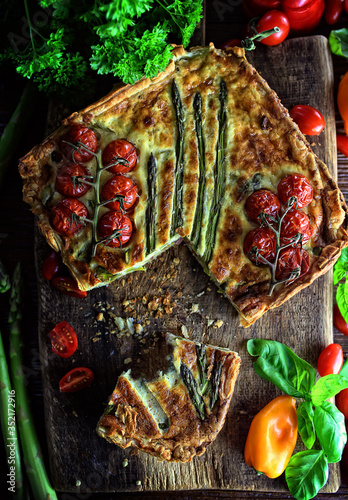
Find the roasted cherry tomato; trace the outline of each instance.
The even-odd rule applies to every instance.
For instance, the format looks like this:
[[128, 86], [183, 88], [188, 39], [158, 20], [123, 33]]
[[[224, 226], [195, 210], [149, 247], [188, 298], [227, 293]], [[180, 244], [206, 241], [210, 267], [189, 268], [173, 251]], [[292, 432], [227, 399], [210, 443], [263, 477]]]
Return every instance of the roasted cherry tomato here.
[[85, 205], [79, 200], [72, 198], [64, 198], [53, 207], [50, 213], [50, 218], [49, 216], [50, 223], [53, 229], [63, 236], [71, 236], [82, 229], [85, 225], [85, 221], [79, 220], [88, 217], [88, 211]]
[[320, 354], [318, 360], [318, 372], [321, 377], [331, 374], [338, 374], [342, 367], [343, 363], [343, 352], [342, 348], [339, 344], [333, 343], [325, 348]]
[[345, 335], [348, 336], [348, 325], [344, 319], [339, 309], [338, 305], [334, 305], [333, 312], [333, 323], [336, 329]]
[[297, 124], [303, 134], [310, 135], [319, 135], [325, 127], [325, 120], [321, 113], [315, 108], [307, 105], [296, 105], [291, 109], [290, 114], [292, 118]]
[[[138, 188], [136, 184], [129, 178], [123, 175], [115, 175], [108, 180], [104, 185], [101, 192], [101, 196], [104, 201], [111, 200], [117, 196], [121, 196], [123, 201], [123, 207], [125, 211], [132, 207], [135, 203], [137, 198], [138, 192]], [[111, 202], [106, 205], [109, 208], [113, 210], [120, 210], [120, 202], [116, 200]]]
[[51, 341], [52, 347], [52, 351], [59, 356], [63, 358], [67, 358], [71, 356], [76, 350], [78, 346], [78, 341], [77, 336], [75, 331], [71, 325], [65, 321], [62, 321], [55, 326], [49, 333], [49, 337]]
[[242, 5], [244, 11], [247, 16], [251, 18], [254, 17], [261, 16], [268, 11], [280, 8], [281, 0], [243, 0]]
[[287, 17], [283, 12], [275, 10], [271, 10], [262, 16], [257, 25], [256, 29], [258, 33], [271, 29], [277, 26], [281, 30], [277, 33], [275, 33], [261, 40], [261, 44], [262, 43], [268, 46], [272, 46], [280, 44], [288, 36], [290, 29], [290, 25], [289, 21]]
[[44, 279], [48, 280], [52, 280], [56, 276], [60, 274], [63, 270], [63, 265], [62, 260], [60, 254], [52, 250], [45, 258], [42, 264], [42, 275]]
[[129, 241], [131, 237], [133, 229], [131, 221], [128, 216], [119, 211], [109, 211], [100, 218], [98, 222], [98, 233], [99, 237], [105, 239], [105, 244], [112, 247], [118, 247], [122, 246]]
[[288, 18], [289, 19], [291, 31], [298, 34], [311, 32], [319, 23], [325, 8], [325, 4], [324, 0], [282, 0], [282, 4], [281, 8]]
[[273, 261], [275, 257], [276, 245], [276, 237], [274, 232], [270, 228], [266, 227], [259, 227], [249, 232], [246, 236], [244, 242], [244, 252], [250, 260], [256, 263], [260, 264], [264, 263], [261, 259], [252, 252], [251, 251], [253, 247], [257, 248], [260, 255], [269, 261]]
[[106, 146], [102, 154], [102, 160], [104, 166], [111, 165], [109, 169], [112, 173], [126, 173], [132, 170], [135, 166], [138, 158], [137, 151], [133, 144], [127, 141], [122, 139], [118, 139], [113, 141]]
[[327, 0], [325, 9], [324, 18], [327, 23], [331, 25], [335, 24], [338, 20], [344, 8], [344, 0]]
[[57, 174], [55, 187], [58, 192], [63, 195], [68, 197], [75, 198], [82, 196], [92, 187], [83, 181], [90, 181], [90, 175], [87, 169], [82, 165], [75, 163], [68, 163], [60, 168]]
[[96, 135], [93, 130], [80, 124], [76, 124], [71, 126], [70, 130], [62, 136], [60, 145], [62, 153], [68, 161], [72, 161], [76, 163], [82, 163], [90, 160], [97, 149], [98, 143]]
[[289, 243], [289, 239], [295, 237], [297, 233], [302, 233], [302, 244], [306, 243], [311, 237], [313, 233], [308, 216], [300, 210], [294, 209], [290, 209], [286, 214], [283, 219], [281, 230], [281, 244]]
[[348, 157], [348, 136], [342, 134], [338, 134], [336, 135], [337, 143], [337, 147], [338, 151]]
[[78, 298], [84, 298], [87, 296], [87, 292], [79, 289], [77, 284], [75, 280], [68, 276], [57, 276], [52, 280], [52, 284], [56, 289], [60, 291], [66, 295]]
[[276, 276], [277, 280], [289, 279], [293, 271], [298, 268], [302, 268], [298, 277], [302, 276], [308, 272], [310, 265], [310, 261], [308, 253], [304, 250], [299, 248], [288, 247], [280, 252], [279, 258], [277, 263]]
[[224, 50], [228, 48], [228, 47], [241, 46], [241, 40], [236, 38], [231, 39], [227, 40], [219, 45], [219, 48]]
[[267, 189], [260, 189], [251, 194], [247, 199], [245, 203], [245, 210], [248, 217], [255, 222], [258, 222], [258, 217], [260, 213], [264, 213], [276, 219], [277, 214], [280, 209], [280, 203], [276, 195], [271, 191]]
[[92, 383], [94, 379], [94, 375], [92, 371], [88, 368], [84, 367], [75, 367], [67, 373], [64, 376], [60, 381], [59, 384], [60, 391], [68, 393], [76, 392], [85, 388], [89, 387]]
[[338, 409], [344, 416], [347, 421], [348, 417], [348, 389], [344, 389], [338, 393], [335, 398], [335, 402]]
[[278, 196], [281, 203], [285, 205], [291, 197], [297, 197], [298, 208], [302, 208], [308, 205], [312, 201], [313, 197], [313, 189], [309, 181], [304, 175], [295, 173], [296, 174], [289, 175], [285, 177], [279, 182], [278, 187]]

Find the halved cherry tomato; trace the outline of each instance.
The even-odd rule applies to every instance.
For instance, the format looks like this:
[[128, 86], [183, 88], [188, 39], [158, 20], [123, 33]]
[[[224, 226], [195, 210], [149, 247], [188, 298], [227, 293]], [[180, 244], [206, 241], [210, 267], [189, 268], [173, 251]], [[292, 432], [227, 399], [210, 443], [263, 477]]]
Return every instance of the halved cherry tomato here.
[[290, 25], [289, 21], [287, 17], [283, 12], [276, 10], [271, 10], [262, 16], [257, 25], [256, 29], [258, 33], [271, 29], [277, 26], [281, 30], [277, 33], [275, 33], [261, 40], [261, 44], [262, 43], [268, 46], [272, 46], [280, 44], [288, 36], [290, 29]]
[[[131, 237], [133, 229], [132, 223], [128, 216], [119, 211], [109, 211], [100, 218], [98, 222], [98, 234], [100, 238], [105, 238], [105, 244], [111, 247], [118, 247], [122, 246], [129, 241]], [[111, 237], [114, 233], [114, 236], [110, 239], [107, 237]]]
[[340, 16], [343, 11], [344, 5], [344, 0], [327, 0], [326, 3], [324, 18], [327, 23], [331, 25], [335, 24], [338, 20]]
[[[104, 185], [101, 192], [101, 196], [104, 201], [110, 200], [114, 198], [118, 195], [123, 196], [123, 205], [125, 210], [127, 210], [133, 206], [136, 201], [138, 193], [138, 188], [136, 184], [129, 178], [123, 175], [115, 175], [108, 180]], [[120, 210], [120, 205], [119, 201], [114, 201], [105, 205], [109, 208], [113, 210]]]
[[92, 158], [97, 149], [98, 143], [96, 135], [92, 129], [79, 124], [76, 124], [71, 126], [70, 130], [62, 136], [60, 145], [62, 153], [68, 161], [72, 161], [78, 163], [86, 162]]
[[348, 336], [348, 325], [344, 319], [339, 309], [338, 305], [334, 305], [333, 312], [333, 323], [336, 329], [345, 335]]
[[298, 34], [311, 32], [319, 23], [324, 12], [325, 6], [324, 0], [282, 0], [282, 10], [287, 16], [290, 22], [291, 31]]
[[315, 108], [311, 106], [305, 105], [296, 105], [291, 109], [290, 114], [291, 118], [295, 121], [303, 134], [310, 135], [319, 135], [325, 127], [325, 120], [322, 114]]
[[249, 232], [246, 236], [244, 242], [244, 252], [250, 260], [256, 263], [261, 264], [265, 263], [260, 258], [255, 256], [251, 251], [254, 246], [258, 249], [260, 255], [269, 261], [273, 261], [275, 257], [276, 245], [276, 237], [274, 232], [268, 227], [259, 227]]
[[297, 233], [302, 233], [302, 243], [306, 243], [311, 237], [313, 233], [308, 216], [303, 212], [299, 210], [293, 208], [288, 211], [284, 217], [281, 228], [281, 244], [283, 245], [289, 243], [289, 239], [295, 237]]
[[229, 47], [240, 46], [241, 46], [241, 40], [236, 38], [231, 39], [227, 40], [219, 45], [219, 48], [224, 50]]
[[285, 205], [291, 197], [295, 196], [297, 198], [298, 208], [302, 208], [308, 205], [312, 201], [313, 197], [313, 189], [307, 178], [304, 175], [295, 173], [296, 174], [289, 175], [285, 177], [279, 182], [278, 187], [278, 196], [281, 203]]
[[50, 281], [51, 280], [62, 272], [63, 266], [62, 260], [60, 254], [52, 250], [45, 258], [42, 264], [42, 274], [43, 278]]
[[61, 392], [70, 393], [79, 391], [90, 386], [94, 380], [94, 376], [93, 372], [89, 368], [83, 367], [75, 367], [63, 376], [59, 383], [59, 387]]
[[348, 135], [338, 134], [336, 135], [337, 143], [337, 147], [338, 151], [348, 157]]
[[333, 343], [325, 348], [320, 354], [318, 360], [318, 372], [321, 377], [326, 375], [333, 374], [338, 374], [342, 367], [343, 363], [343, 352], [342, 348], [339, 344]]
[[343, 413], [344, 416], [347, 421], [348, 417], [348, 389], [344, 389], [338, 393], [335, 398], [335, 402], [337, 407], [341, 413]]
[[310, 265], [310, 261], [308, 253], [304, 250], [299, 248], [288, 247], [280, 252], [279, 258], [277, 264], [276, 275], [276, 279], [279, 280], [288, 279], [293, 271], [298, 268], [302, 268], [301, 269], [299, 277], [302, 276], [308, 272]]
[[60, 168], [57, 174], [55, 186], [57, 191], [61, 194], [68, 197], [75, 198], [82, 196], [87, 193], [91, 186], [82, 181], [91, 181], [88, 178], [90, 175], [88, 171], [84, 166], [77, 163], [68, 163]]
[[254, 17], [261, 16], [268, 11], [280, 8], [281, 0], [243, 0], [242, 5], [244, 11], [247, 16], [251, 18]]
[[53, 229], [63, 236], [71, 236], [81, 230], [85, 226], [85, 222], [82, 220], [88, 216], [88, 211], [85, 205], [79, 200], [72, 198], [64, 198], [53, 207], [50, 213], [50, 218], [49, 216], [50, 223]]
[[51, 341], [52, 347], [52, 351], [59, 356], [63, 358], [67, 358], [71, 356], [76, 350], [78, 346], [78, 341], [77, 336], [75, 331], [71, 325], [64, 320], [56, 325], [49, 333], [49, 337]]
[[78, 298], [84, 298], [87, 296], [87, 292], [79, 289], [77, 284], [75, 280], [68, 276], [57, 276], [52, 280], [52, 284], [56, 289], [60, 291], [66, 295]]
[[280, 203], [276, 195], [271, 191], [267, 189], [260, 189], [251, 194], [247, 199], [245, 203], [245, 210], [248, 217], [255, 222], [258, 222], [258, 217], [260, 213], [264, 213], [276, 219], [277, 214], [280, 209]]
[[106, 146], [102, 154], [102, 161], [104, 166], [111, 165], [109, 169], [112, 173], [126, 173], [132, 170], [136, 165], [138, 156], [137, 151], [133, 144], [127, 141], [122, 139], [118, 139], [111, 142]]

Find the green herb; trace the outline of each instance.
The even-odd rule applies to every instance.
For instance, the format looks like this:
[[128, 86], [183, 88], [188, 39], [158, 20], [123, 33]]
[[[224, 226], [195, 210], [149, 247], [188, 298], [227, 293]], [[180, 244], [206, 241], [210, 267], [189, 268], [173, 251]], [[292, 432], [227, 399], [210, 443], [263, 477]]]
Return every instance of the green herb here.
[[260, 188], [262, 176], [263, 175], [258, 172], [256, 173], [255, 173], [253, 177], [244, 183], [239, 190], [239, 193], [246, 197], [247, 196]]
[[156, 161], [154, 155], [151, 153], [148, 163], [148, 176], [147, 180], [148, 188], [148, 196], [145, 219], [146, 219], [146, 233], [145, 254], [147, 255], [155, 250], [156, 244], [156, 225], [157, 203], [157, 191], [156, 187], [157, 167]]
[[227, 119], [227, 113], [226, 109], [227, 105], [227, 89], [224, 80], [221, 80], [219, 97], [220, 101], [220, 108], [218, 118], [219, 127], [216, 154], [216, 161], [214, 171], [214, 187], [212, 204], [211, 204], [209, 216], [209, 232], [207, 232], [206, 241], [206, 247], [202, 258], [207, 265], [211, 260], [215, 242], [217, 225], [219, 219], [222, 201], [224, 196], [225, 184], [225, 142]]
[[343, 29], [335, 30], [331, 31], [329, 38], [329, 42], [331, 50], [334, 54], [348, 58], [348, 28], [341, 28]]
[[[325, 484], [328, 476], [328, 463], [340, 462], [347, 437], [343, 414], [331, 403], [326, 400], [348, 387], [348, 379], [341, 375], [329, 375], [322, 377], [316, 382], [316, 372], [308, 363], [300, 358], [286, 346], [278, 342], [259, 339], [248, 340], [247, 349], [252, 356], [260, 356], [254, 364], [255, 371], [263, 378], [273, 383], [287, 394], [291, 396], [303, 399], [297, 410], [299, 434], [308, 450], [295, 454], [290, 460], [285, 472], [285, 477], [291, 494], [298, 500], [308, 500], [314, 497]], [[320, 449], [311, 449], [317, 443]]]
[[203, 209], [205, 186], [205, 147], [202, 122], [202, 99], [200, 93], [196, 92], [193, 102], [195, 121], [195, 125], [198, 147], [199, 169], [199, 184], [197, 196], [197, 201], [190, 240], [192, 244], [193, 248], [197, 248], [199, 243], [202, 223]]
[[343, 248], [339, 257], [337, 261], [334, 266], [333, 279], [334, 285], [338, 285], [336, 292], [336, 302], [343, 317], [346, 322], [348, 322], [348, 282], [347, 278], [348, 272], [348, 247]]
[[175, 81], [172, 82], [172, 98], [177, 120], [177, 129], [178, 133], [176, 143], [176, 161], [174, 179], [174, 185], [173, 204], [170, 236], [173, 237], [176, 233], [176, 229], [183, 224], [183, 216], [182, 212], [183, 208], [183, 189], [184, 167], [184, 154], [185, 114], [180, 93]]
[[205, 404], [203, 399], [198, 388], [197, 383], [191, 371], [186, 364], [182, 363], [180, 365], [180, 374], [183, 381], [189, 393], [192, 402], [200, 419], [203, 420], [206, 418], [206, 413]]

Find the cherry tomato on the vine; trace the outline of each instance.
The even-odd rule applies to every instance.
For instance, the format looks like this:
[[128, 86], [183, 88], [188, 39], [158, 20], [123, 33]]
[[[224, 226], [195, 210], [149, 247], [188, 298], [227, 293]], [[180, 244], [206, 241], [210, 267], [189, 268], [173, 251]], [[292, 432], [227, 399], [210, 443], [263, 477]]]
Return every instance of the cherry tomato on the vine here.
[[[105, 239], [105, 245], [112, 247], [118, 247], [122, 246], [130, 240], [133, 230], [132, 222], [128, 216], [119, 211], [109, 211], [100, 218], [98, 222], [98, 233], [99, 237]], [[107, 238], [114, 234], [114, 236], [110, 239]]]
[[75, 367], [63, 376], [59, 383], [59, 387], [61, 392], [69, 393], [76, 392], [85, 388], [89, 387], [92, 383], [94, 379], [94, 375], [92, 371], [88, 368], [84, 367]]
[[298, 208], [302, 208], [308, 205], [312, 201], [313, 197], [313, 189], [309, 181], [304, 175], [295, 173], [296, 174], [289, 175], [285, 177], [279, 182], [278, 187], [278, 196], [281, 203], [285, 205], [291, 197], [296, 196], [298, 204]]
[[344, 8], [347, 14], [348, 14], [348, 0], [344, 0]]
[[77, 198], [84, 195], [92, 187], [83, 181], [90, 181], [89, 177], [90, 175], [87, 169], [82, 165], [75, 163], [67, 163], [60, 168], [57, 174], [55, 186], [57, 191], [61, 194], [65, 196], [73, 198]]
[[333, 312], [333, 323], [336, 329], [345, 335], [348, 336], [348, 325], [344, 319], [339, 309], [338, 305], [334, 305]]
[[82, 163], [90, 160], [97, 149], [98, 143], [96, 135], [92, 129], [79, 124], [74, 124], [67, 133], [62, 136], [60, 145], [62, 153], [68, 161], [72, 161], [76, 163]]
[[289, 279], [292, 273], [295, 269], [300, 268], [300, 273], [298, 277], [302, 276], [308, 272], [310, 265], [310, 261], [308, 253], [304, 249], [289, 247], [284, 249], [280, 253], [279, 258], [277, 263], [276, 276], [277, 280]]
[[261, 44], [262, 43], [268, 46], [272, 46], [277, 45], [284, 41], [288, 35], [290, 30], [290, 25], [289, 21], [287, 17], [282, 11], [272, 10], [263, 15], [257, 24], [256, 29], [258, 33], [271, 29], [277, 26], [281, 30], [277, 33], [275, 33], [261, 40]]
[[[108, 180], [102, 187], [101, 196], [104, 201], [110, 200], [114, 198], [118, 195], [123, 196], [123, 204], [125, 211], [132, 207], [135, 203], [137, 198], [138, 192], [138, 188], [136, 184], [129, 178], [123, 175], [115, 175]], [[113, 210], [120, 210], [120, 202], [116, 200], [105, 205], [109, 208]]]
[[325, 348], [320, 354], [318, 360], [318, 372], [321, 377], [326, 375], [333, 374], [338, 374], [342, 367], [343, 363], [343, 352], [342, 348], [339, 344], [333, 343]]
[[280, 8], [281, 0], [243, 0], [242, 5], [244, 11], [247, 16], [251, 18], [257, 16], [261, 16], [267, 12], [267, 11], [276, 9]]
[[290, 114], [291, 118], [295, 121], [303, 134], [308, 135], [319, 135], [325, 127], [325, 120], [322, 114], [315, 108], [311, 106], [305, 105], [300, 104], [295, 106], [291, 109]]
[[302, 233], [302, 243], [306, 243], [311, 237], [313, 233], [308, 216], [300, 210], [292, 208], [288, 211], [284, 217], [281, 228], [281, 243], [284, 244], [289, 243], [289, 239], [295, 237], [297, 233]]
[[74, 198], [64, 198], [54, 206], [51, 210], [49, 218], [52, 228], [60, 234], [60, 235], [69, 237], [81, 230], [85, 226], [85, 222], [82, 220], [88, 216], [88, 211], [85, 205], [80, 201]]
[[258, 217], [260, 214], [262, 212], [276, 219], [277, 214], [280, 209], [280, 203], [276, 195], [271, 191], [267, 189], [260, 189], [251, 194], [247, 199], [245, 203], [245, 210], [248, 217], [255, 222], [258, 222]]
[[64, 320], [56, 325], [49, 333], [49, 337], [51, 341], [52, 347], [52, 351], [59, 356], [63, 358], [70, 357], [76, 350], [78, 346], [78, 341], [77, 336], [75, 331], [71, 325]]
[[53, 278], [61, 273], [63, 269], [63, 265], [61, 257], [59, 253], [52, 250], [45, 258], [42, 264], [42, 275], [44, 279], [51, 281]]
[[339, 19], [340, 16], [343, 11], [344, 7], [344, 0], [327, 0], [325, 9], [324, 18], [327, 23], [331, 25], [335, 24]]
[[256, 263], [260, 264], [264, 263], [260, 257], [256, 257], [251, 251], [254, 246], [258, 249], [260, 255], [269, 261], [273, 261], [275, 257], [276, 247], [276, 237], [274, 232], [268, 227], [259, 227], [249, 232], [246, 236], [244, 240], [244, 252], [250, 260]]
[[119, 139], [111, 142], [106, 146], [102, 154], [102, 161], [104, 166], [111, 165], [108, 170], [115, 174], [120, 173], [126, 173], [134, 169], [136, 165], [138, 157], [137, 151], [134, 145], [127, 141], [123, 139]]
[[338, 151], [348, 157], [348, 135], [338, 134], [336, 136], [337, 143], [337, 147]]
[[52, 285], [58, 290], [66, 295], [78, 298], [84, 298], [87, 296], [87, 292], [79, 289], [76, 281], [72, 277], [66, 276], [56, 276], [52, 281]]
[[228, 48], [228, 47], [241, 46], [241, 40], [236, 38], [231, 39], [227, 40], [219, 45], [219, 48], [224, 50]]
[[319, 23], [324, 12], [325, 6], [324, 0], [282, 0], [282, 4], [281, 8], [288, 18], [289, 19], [291, 31], [298, 34], [311, 32]]

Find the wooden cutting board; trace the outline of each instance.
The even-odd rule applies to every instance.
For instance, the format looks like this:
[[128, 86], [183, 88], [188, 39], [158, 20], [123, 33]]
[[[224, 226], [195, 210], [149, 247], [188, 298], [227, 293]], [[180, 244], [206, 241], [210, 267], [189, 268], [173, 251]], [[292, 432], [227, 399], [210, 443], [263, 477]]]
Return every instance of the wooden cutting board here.
[[[280, 392], [257, 376], [252, 367], [252, 360], [246, 351], [246, 340], [257, 337], [282, 341], [314, 366], [323, 347], [332, 342], [332, 275], [328, 273], [279, 309], [269, 312], [248, 330], [238, 327], [238, 317], [230, 303], [220, 294], [183, 243], [171, 249], [147, 266], [147, 272], [138, 272], [109, 286], [94, 290], [84, 300], [67, 297], [57, 292], [38, 274], [40, 314], [40, 346], [48, 443], [52, 478], [56, 490], [86, 493], [90, 491], [111, 492], [115, 491], [213, 489], [287, 491], [284, 477], [274, 480], [260, 477], [243, 461], [243, 449], [252, 417]], [[242, 367], [225, 425], [215, 442], [209, 447], [204, 455], [188, 464], [165, 463], [143, 453], [134, 455], [107, 442], [96, 434], [95, 428], [120, 373], [131, 366], [155, 369], [158, 357], [156, 338], [160, 332], [187, 333], [191, 339], [234, 349], [239, 352], [242, 359]], [[319, 108], [326, 119], [326, 131], [313, 141], [313, 149], [336, 176], [336, 156], [332, 66], [327, 41], [323, 36], [290, 40], [277, 47], [260, 47], [248, 57], [289, 108], [298, 103], [309, 104]], [[55, 324], [65, 319], [76, 329], [79, 340], [79, 349], [72, 358], [62, 359], [51, 353], [48, 333]], [[95, 382], [90, 388], [75, 394], [61, 394], [58, 389], [59, 379], [74, 366], [88, 366], [95, 373]], [[134, 322], [144, 325], [141, 333], [130, 335], [114, 333], [113, 315], [125, 318], [135, 316]], [[330, 467], [329, 482], [324, 491], [337, 491], [340, 481], [338, 465]], [[41, 236], [36, 234], [36, 255], [38, 270], [48, 249]], [[101, 311], [105, 321], [95, 320]], [[126, 457], [129, 466], [122, 466]], [[165, 296], [170, 306], [163, 304]]]

